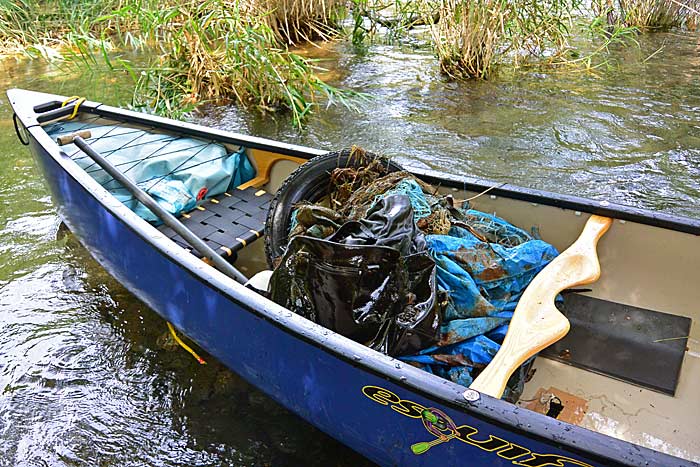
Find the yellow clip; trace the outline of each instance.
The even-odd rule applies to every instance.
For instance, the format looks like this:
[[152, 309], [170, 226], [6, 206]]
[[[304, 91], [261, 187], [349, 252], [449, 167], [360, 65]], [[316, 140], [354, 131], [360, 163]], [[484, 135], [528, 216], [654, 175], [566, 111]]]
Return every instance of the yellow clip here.
[[75, 95], [68, 98], [62, 103], [61, 107], [64, 107], [69, 103], [80, 98], [80, 96], [76, 95]]
[[255, 195], [257, 197], [261, 196], [267, 192], [264, 190], [260, 190], [256, 192]]
[[77, 115], [80, 105], [86, 101], [86, 98], [77, 96], [71, 96], [62, 103], [61, 107], [65, 107], [72, 102], [74, 106], [72, 114], [66, 119], [69, 120], [73, 119]]
[[246, 242], [245, 240], [238, 237], [234, 238], [241, 243], [245, 247], [247, 243]]
[[211, 202], [215, 204], [219, 204], [219, 201], [213, 198], [209, 200], [211, 201]]

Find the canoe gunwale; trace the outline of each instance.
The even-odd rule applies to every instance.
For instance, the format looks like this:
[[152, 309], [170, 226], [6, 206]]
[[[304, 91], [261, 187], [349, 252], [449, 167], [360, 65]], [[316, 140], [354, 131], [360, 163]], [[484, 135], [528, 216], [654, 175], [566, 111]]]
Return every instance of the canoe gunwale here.
[[[482, 192], [489, 189], [489, 194], [497, 196], [613, 218], [696, 235], [700, 235], [700, 219], [671, 214], [630, 206], [613, 203], [606, 200], [596, 201], [581, 197], [528, 188], [509, 184], [502, 184], [489, 180], [440, 172], [436, 170], [406, 166], [409, 170], [429, 183], [444, 187], [456, 188], [476, 192]], [[327, 151], [245, 135], [132, 111], [94, 102], [87, 101], [81, 105], [81, 110], [106, 118], [130, 121], [136, 123], [158, 126], [164, 129], [185, 134], [189, 136], [211, 139], [252, 149], [258, 149], [306, 159], [327, 153]], [[30, 109], [29, 117], [35, 120], [31, 126], [39, 125], [35, 118], [36, 114]]]
[[612, 218], [695, 235], [700, 235], [700, 219], [697, 219], [609, 202], [605, 200], [597, 201], [575, 196], [538, 190], [507, 184], [499, 184], [492, 181], [450, 174], [444, 174], [428, 169], [411, 169], [412, 173], [416, 174], [428, 183], [480, 193], [488, 189], [491, 195], [533, 203]]
[[[687, 461], [535, 413], [501, 400], [482, 395], [477, 401], [469, 402], [463, 398], [464, 387], [429, 375], [421, 370], [405, 365], [397, 370], [394, 360], [335, 333], [319, 338], [322, 327], [296, 315], [289, 315], [287, 310], [235, 282], [189, 254], [182, 254], [183, 250], [117, 200], [65, 155], [39, 124], [33, 110], [19, 112], [17, 98], [28, 91], [14, 90], [8, 93], [12, 105], [35, 143], [79, 185], [105, 209], [156, 251], [206, 286], [283, 331], [357, 368], [389, 380], [394, 384], [438, 403], [522, 435], [565, 447], [569, 451], [604, 461], [629, 465], [683, 465]], [[128, 111], [87, 101], [80, 111], [140, 124], [152, 125], [172, 131], [252, 148], [273, 151], [307, 159], [325, 152], [227, 132]], [[638, 222], [700, 235], [700, 221], [669, 215], [650, 215], [659, 213], [612, 205], [599, 207], [582, 198], [551, 194], [540, 191], [508, 186], [492, 190], [491, 194], [586, 212], [606, 213], [620, 219], [632, 220], [640, 216], [646, 222]], [[486, 181], [454, 176], [437, 176], [437, 172], [411, 170], [429, 182], [440, 182], [444, 186], [480, 191], [493, 185]], [[60, 96], [45, 94], [47, 101]]]

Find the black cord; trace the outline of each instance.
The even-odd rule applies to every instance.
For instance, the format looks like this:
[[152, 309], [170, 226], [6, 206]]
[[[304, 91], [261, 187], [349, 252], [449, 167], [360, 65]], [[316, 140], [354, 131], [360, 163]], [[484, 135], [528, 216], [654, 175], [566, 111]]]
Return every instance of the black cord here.
[[21, 124], [18, 123], [18, 118], [16, 113], [13, 113], [13, 122], [16, 133], [19, 140], [23, 145], [28, 146], [29, 144], [29, 140], [24, 140], [21, 135], [20, 126]]

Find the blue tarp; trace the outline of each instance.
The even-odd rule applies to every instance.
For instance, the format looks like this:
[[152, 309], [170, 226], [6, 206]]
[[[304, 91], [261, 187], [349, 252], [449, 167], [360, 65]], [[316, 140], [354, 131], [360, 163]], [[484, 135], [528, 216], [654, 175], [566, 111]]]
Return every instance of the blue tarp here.
[[[476, 373], [491, 361], [499, 349], [520, 296], [530, 282], [558, 253], [554, 247], [544, 241], [536, 239], [526, 232], [493, 215], [473, 210], [466, 210], [461, 213], [469, 225], [488, 226], [489, 242], [482, 234], [478, 237], [465, 228], [453, 226], [447, 235], [426, 235], [426, 242], [429, 253], [437, 264], [437, 283], [439, 288], [448, 293], [448, 303], [444, 312], [440, 340], [437, 345], [423, 350], [412, 356], [401, 357], [403, 361], [411, 362], [430, 372], [465, 386], [470, 385]], [[411, 189], [411, 199], [424, 207], [424, 201]]]
[[[204, 140], [150, 132], [130, 127], [115, 125], [93, 125], [82, 122], [60, 122], [48, 125], [45, 129], [52, 138], [88, 129], [92, 134], [88, 141], [92, 148], [103, 155], [116, 167], [150, 195], [164, 208], [175, 215], [193, 209], [199, 201], [224, 192], [253, 178], [255, 170], [242, 149], [230, 154], [223, 145]], [[71, 144], [61, 148], [68, 154], [99, 183], [142, 218], [155, 222], [159, 221], [152, 213], [75, 146]]]

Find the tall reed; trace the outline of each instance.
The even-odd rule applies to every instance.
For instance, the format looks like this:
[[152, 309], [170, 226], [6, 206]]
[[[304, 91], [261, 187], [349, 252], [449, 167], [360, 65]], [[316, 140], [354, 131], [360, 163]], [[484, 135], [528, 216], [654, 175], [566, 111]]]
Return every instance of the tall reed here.
[[637, 27], [644, 30], [655, 29], [665, 30], [673, 28], [686, 26], [690, 29], [695, 29], [700, 18], [700, 0], [618, 0], [621, 20], [627, 25]]
[[492, 72], [496, 64], [506, 59], [516, 64], [531, 57], [538, 58], [560, 53], [567, 48], [571, 22], [571, 12], [580, 7], [580, 0], [542, 0], [527, 2], [516, 0], [438, 0], [439, 20], [431, 29], [442, 72], [454, 78], [485, 78]]
[[33, 19], [30, 14], [30, 4], [25, 0], [18, 0], [15, 2], [0, 2], [0, 46], [6, 53], [19, 51], [27, 44], [33, 42], [36, 35], [35, 26]]
[[345, 2], [341, 0], [248, 0], [248, 4], [258, 18], [265, 20], [267, 24], [281, 40], [289, 44], [295, 44], [320, 39], [327, 39], [334, 36], [342, 19], [340, 16], [344, 10]]
[[[339, 90], [323, 82], [317, 75], [314, 63], [290, 51], [286, 44], [332, 34], [341, 0], [16, 0], [16, 4], [0, 0], [0, 44], [27, 51], [38, 48], [44, 56], [60, 56], [83, 69], [98, 66], [100, 54], [113, 70], [127, 70], [137, 81], [134, 96], [135, 104], [167, 115], [180, 115], [205, 102], [232, 102], [266, 111], [289, 109], [296, 126], [316, 108], [320, 98], [352, 107], [348, 99], [359, 94]], [[157, 58], [149, 65], [136, 69], [129, 62], [117, 60], [107, 52], [114, 47], [144, 49]]]
[[126, 6], [113, 15], [103, 18], [123, 31], [126, 27], [123, 21], [131, 21], [139, 27], [141, 44], [157, 44], [160, 51], [157, 61], [140, 72], [135, 95], [136, 104], [145, 106], [163, 114], [176, 114], [182, 109], [189, 109], [204, 102], [222, 103], [232, 101], [247, 107], [254, 107], [263, 111], [272, 111], [282, 108], [290, 110], [294, 123], [298, 126], [317, 106], [319, 97], [351, 107], [348, 99], [359, 95], [329, 86], [320, 79], [312, 62], [292, 52], [280, 41], [279, 32], [270, 25], [270, 12], [239, 0], [202, 0], [185, 3], [175, 3], [168, 7], [162, 5], [146, 9], [140, 3]]
[[452, 78], [484, 78], [491, 69], [497, 49], [505, 37], [505, 22], [507, 18], [507, 11], [503, 2], [491, 0], [441, 0], [439, 7], [439, 14], [440, 20], [432, 29], [436, 52], [439, 59], [441, 70]]

